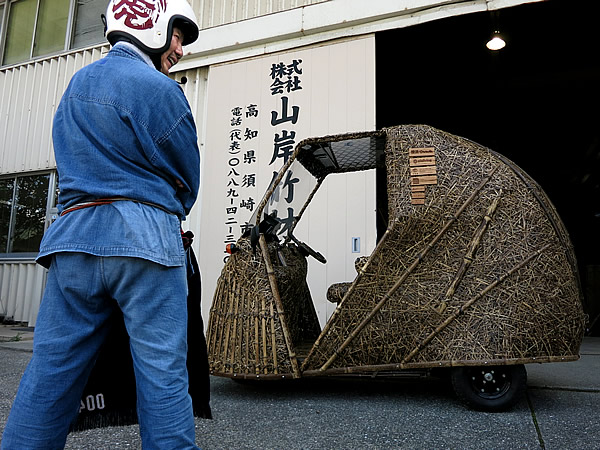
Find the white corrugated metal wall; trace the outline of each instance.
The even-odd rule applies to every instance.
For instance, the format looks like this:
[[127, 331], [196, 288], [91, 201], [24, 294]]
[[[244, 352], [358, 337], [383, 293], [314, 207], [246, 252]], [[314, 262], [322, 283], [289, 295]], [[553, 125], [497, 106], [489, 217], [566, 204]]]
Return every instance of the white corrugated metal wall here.
[[73, 74], [82, 67], [100, 58], [103, 52], [107, 50], [105, 46], [78, 51], [17, 66], [0, 71], [0, 115], [2, 119], [0, 127], [0, 174], [13, 174], [55, 168], [55, 163], [51, 140], [51, 127], [54, 114], [61, 97]]
[[0, 314], [14, 319], [19, 322], [25, 322], [30, 326], [34, 326], [36, 321], [41, 298], [46, 279], [46, 270], [34, 263], [28, 262], [3, 262], [0, 266]]
[[196, 14], [201, 28], [204, 29], [265, 15], [332, 0], [189, 0]]

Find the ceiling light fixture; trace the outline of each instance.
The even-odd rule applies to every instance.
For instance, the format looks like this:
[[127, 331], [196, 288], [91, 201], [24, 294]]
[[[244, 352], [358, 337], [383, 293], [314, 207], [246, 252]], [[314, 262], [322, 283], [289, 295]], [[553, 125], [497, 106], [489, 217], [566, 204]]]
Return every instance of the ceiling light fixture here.
[[505, 47], [506, 43], [503, 39], [498, 31], [495, 31], [490, 40], [486, 43], [486, 47], [490, 50], [495, 51], [497, 51]]

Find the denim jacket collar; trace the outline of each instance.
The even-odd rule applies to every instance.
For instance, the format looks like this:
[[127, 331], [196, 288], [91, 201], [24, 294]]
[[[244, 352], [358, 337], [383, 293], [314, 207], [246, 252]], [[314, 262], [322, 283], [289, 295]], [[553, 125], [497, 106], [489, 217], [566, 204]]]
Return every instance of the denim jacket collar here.
[[155, 67], [149, 55], [144, 52], [133, 44], [128, 42], [120, 41], [113, 46], [111, 51], [115, 51], [115, 53], [118, 53], [118, 50], [122, 49], [126, 51], [126, 53], [131, 54], [132, 51], [151, 67], [155, 69]]

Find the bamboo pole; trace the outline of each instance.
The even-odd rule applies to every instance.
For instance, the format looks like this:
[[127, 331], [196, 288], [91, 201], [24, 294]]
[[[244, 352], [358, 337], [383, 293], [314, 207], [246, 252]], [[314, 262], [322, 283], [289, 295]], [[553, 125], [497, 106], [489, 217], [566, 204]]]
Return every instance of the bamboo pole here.
[[308, 206], [311, 202], [314, 196], [321, 186], [326, 177], [318, 179], [317, 183], [308, 197], [298, 214], [294, 217], [293, 221], [286, 238], [283, 244], [284, 246], [288, 244], [292, 238], [292, 234], [301, 218]]
[[303, 377], [313, 377], [367, 374], [385, 376], [394, 376], [396, 371], [422, 370], [431, 369], [461, 366], [497, 366], [538, 363], [572, 362], [580, 359], [579, 355], [566, 355], [564, 356], [547, 356], [516, 358], [473, 360], [454, 360], [432, 361], [408, 363], [395, 363], [376, 365], [366, 365], [327, 369], [325, 372], [318, 370], [307, 370], [302, 373]]
[[[232, 323], [228, 320], [225, 320], [225, 329], [224, 344], [223, 342], [224, 347], [222, 353], [224, 366], [229, 361], [228, 357], [230, 338], [230, 332], [232, 327]], [[228, 309], [227, 316], [231, 316], [233, 314], [232, 307], [232, 303], [231, 298], [228, 303]], [[231, 371], [233, 374], [233, 367], [231, 364], [229, 369], [224, 368], [225, 371]], [[231, 290], [228, 290], [228, 295], [231, 295]]]
[[214, 364], [214, 356], [219, 355], [219, 352], [217, 348], [218, 336], [222, 329], [221, 324], [220, 315], [215, 312], [220, 310], [220, 306], [222, 294], [222, 283], [217, 283], [217, 286], [214, 298], [216, 299], [213, 303], [209, 318], [209, 326], [207, 332], [207, 336], [209, 357]]
[[250, 337], [250, 332], [252, 325], [252, 317], [250, 313], [250, 308], [248, 296], [244, 296], [244, 346], [244, 355], [243, 359], [244, 363], [243, 365], [245, 373], [249, 373], [250, 367], [250, 348], [251, 344]]
[[284, 174], [295, 160], [301, 148], [299, 144], [298, 144], [295, 149], [291, 156], [281, 169], [280, 169], [278, 174], [271, 184], [260, 203], [258, 204], [257, 208], [256, 221], [255, 225], [259, 225], [261, 219], [262, 213], [270, 198], [276, 189], [283, 178]]
[[282, 303], [277, 285], [275, 274], [273, 269], [268, 251], [268, 247], [264, 235], [260, 233], [259, 242], [267, 271], [267, 273], [278, 315], [280, 321], [292, 368], [293, 378], [300, 378], [300, 373], [296, 356], [292, 344], [286, 322]]
[[[209, 330], [211, 331], [210, 342], [208, 349], [209, 353], [210, 363], [213, 369], [215, 368], [215, 363], [223, 364], [223, 371], [225, 360], [223, 350], [225, 343], [223, 336], [225, 328], [225, 321], [226, 317], [221, 312], [227, 300], [225, 293], [228, 292], [224, 287], [227, 283], [223, 281], [218, 283], [215, 295], [216, 300], [212, 305], [209, 323]], [[212, 319], [216, 323], [211, 324]], [[220, 313], [215, 313], [216, 310]]]
[[268, 362], [267, 341], [267, 337], [266, 314], [266, 301], [264, 296], [261, 296], [261, 321], [262, 343], [262, 357], [263, 373], [268, 373]]
[[239, 284], [236, 279], [234, 282], [234, 287], [233, 291], [237, 293], [235, 301], [233, 317], [232, 334], [231, 340], [232, 340], [231, 352], [231, 356], [229, 359], [231, 362], [231, 368], [232, 374], [236, 372], [235, 368], [236, 360], [236, 350], [240, 343], [238, 339], [238, 326], [237, 322], [238, 318], [239, 303], [241, 299], [238, 288]]
[[255, 334], [254, 342], [255, 352], [255, 373], [259, 375], [260, 369], [260, 347], [259, 340], [260, 336], [259, 327], [259, 311], [258, 298], [254, 298], [255, 306], [254, 328]]
[[270, 312], [271, 322], [270, 320], [271, 328], [271, 343], [273, 362], [273, 373], [278, 374], [278, 365], [277, 346], [276, 339], [275, 320], [274, 305], [272, 301], [270, 304]]
[[501, 191], [500, 195], [494, 199], [488, 208], [468, 247], [463, 259], [463, 263], [461, 265], [449, 287], [442, 302], [438, 308], [438, 312], [441, 313], [445, 310], [447, 303], [453, 296], [460, 282], [474, 259], [476, 252], [497, 208], [500, 199]]

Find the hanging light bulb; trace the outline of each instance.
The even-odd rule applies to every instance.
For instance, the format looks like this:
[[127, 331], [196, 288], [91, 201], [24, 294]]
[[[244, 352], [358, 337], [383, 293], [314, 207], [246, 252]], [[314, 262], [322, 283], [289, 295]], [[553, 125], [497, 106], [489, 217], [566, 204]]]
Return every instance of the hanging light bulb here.
[[490, 50], [495, 51], [499, 50], [505, 47], [506, 43], [502, 38], [499, 32], [495, 31], [490, 40], [486, 43], [486, 47]]

